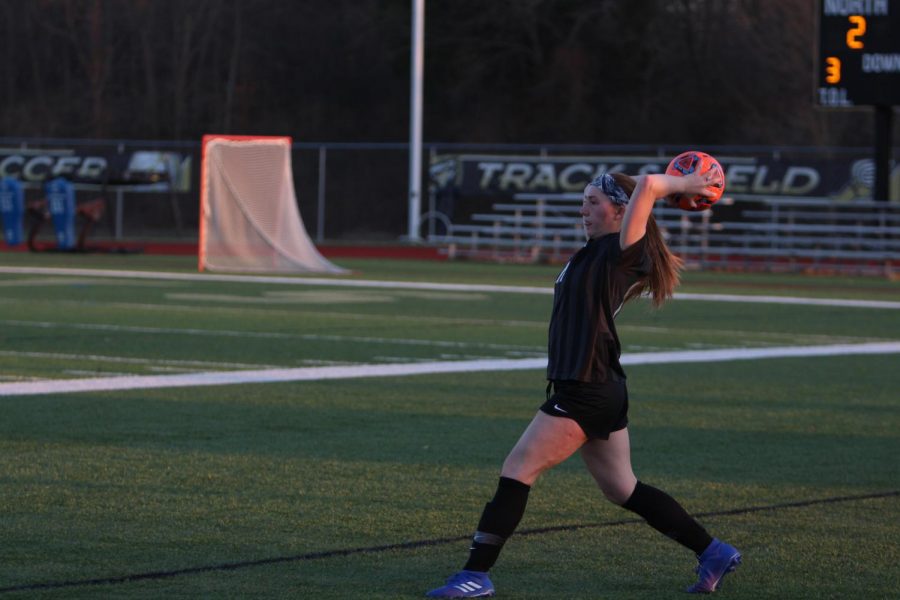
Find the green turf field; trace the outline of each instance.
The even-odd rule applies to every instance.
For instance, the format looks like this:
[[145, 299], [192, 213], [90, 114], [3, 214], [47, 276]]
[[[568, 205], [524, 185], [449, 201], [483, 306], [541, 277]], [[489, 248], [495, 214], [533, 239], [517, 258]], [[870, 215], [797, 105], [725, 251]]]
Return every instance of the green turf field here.
[[[0, 396], [0, 598], [416, 598], [460, 567], [481, 509], [493, 492], [500, 464], [543, 398], [544, 380], [539, 370]], [[719, 594], [729, 598], [891, 598], [900, 591], [900, 353], [629, 366], [633, 463], [639, 478], [671, 492], [715, 534], [740, 547], [746, 559]], [[550, 294], [126, 278], [30, 272], [0, 275], [0, 384], [116, 377], [490, 359], [531, 359], [544, 357]], [[543, 477], [534, 488], [519, 534], [508, 543], [492, 576], [501, 598], [678, 598], [693, 579], [691, 554], [603, 499], [576, 457]], [[676, 300], [657, 313], [642, 301], [623, 309], [618, 321], [626, 355], [662, 351], [900, 342], [900, 309]], [[784, 275], [688, 273], [682, 292], [900, 301], [900, 283], [879, 279]], [[511, 285], [549, 288], [559, 267], [355, 259], [336, 262], [353, 270], [345, 279]], [[0, 266], [194, 272], [195, 261], [184, 257], [2, 255]]]

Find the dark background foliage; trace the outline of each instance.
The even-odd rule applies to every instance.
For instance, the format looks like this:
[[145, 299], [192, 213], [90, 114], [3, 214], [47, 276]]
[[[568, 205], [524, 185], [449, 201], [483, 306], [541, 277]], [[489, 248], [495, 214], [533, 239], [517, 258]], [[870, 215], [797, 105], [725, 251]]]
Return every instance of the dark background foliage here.
[[[825, 111], [812, 107], [815, 2], [805, 0], [428, 0], [426, 10], [425, 103], [424, 134], [427, 141], [501, 143], [677, 143], [795, 145], [870, 145], [874, 134], [871, 111]], [[5, 0], [0, 5], [0, 32], [2, 36], [0, 136], [24, 136], [163, 139], [196, 139], [206, 132], [292, 135], [299, 141], [404, 141], [408, 135], [411, 1], [407, 0]]]

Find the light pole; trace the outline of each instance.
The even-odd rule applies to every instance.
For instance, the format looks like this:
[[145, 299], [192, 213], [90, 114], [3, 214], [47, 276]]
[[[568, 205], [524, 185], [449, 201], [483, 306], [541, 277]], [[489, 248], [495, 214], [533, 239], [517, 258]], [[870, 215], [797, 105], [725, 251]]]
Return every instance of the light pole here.
[[422, 136], [422, 120], [424, 53], [424, 20], [425, 0], [412, 0], [411, 64], [410, 113], [409, 161], [409, 199], [408, 239], [412, 242], [422, 241], [419, 233], [421, 208]]

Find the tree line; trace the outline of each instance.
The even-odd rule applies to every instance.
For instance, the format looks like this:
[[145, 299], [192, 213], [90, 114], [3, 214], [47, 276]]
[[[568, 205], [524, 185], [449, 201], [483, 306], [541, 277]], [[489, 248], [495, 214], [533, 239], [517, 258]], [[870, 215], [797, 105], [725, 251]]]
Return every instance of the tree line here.
[[[813, 107], [815, 8], [809, 0], [428, 0], [426, 6], [424, 138], [428, 141], [472, 143], [678, 143], [764, 145], [869, 145], [873, 137], [872, 116], [866, 111], [827, 111]], [[68, 137], [197, 140], [203, 133], [280, 134], [307, 141], [404, 141], [408, 135], [411, 0], [1, 0], [3, 50], [0, 119], [1, 137]]]

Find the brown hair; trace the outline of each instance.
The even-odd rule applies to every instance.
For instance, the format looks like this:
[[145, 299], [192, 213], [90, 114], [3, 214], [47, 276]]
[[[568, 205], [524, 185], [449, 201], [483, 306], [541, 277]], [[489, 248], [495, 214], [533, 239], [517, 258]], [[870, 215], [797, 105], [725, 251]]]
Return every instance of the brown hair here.
[[[652, 261], [651, 272], [628, 291], [625, 298], [626, 302], [638, 297], [645, 292], [650, 292], [652, 303], [655, 308], [661, 307], [665, 301], [673, 296], [675, 289], [680, 281], [680, 272], [683, 266], [683, 260], [671, 252], [666, 243], [659, 228], [651, 213], [646, 226], [646, 237], [647, 251]], [[615, 181], [630, 197], [636, 185], [635, 179], [622, 173], [610, 173]]]

